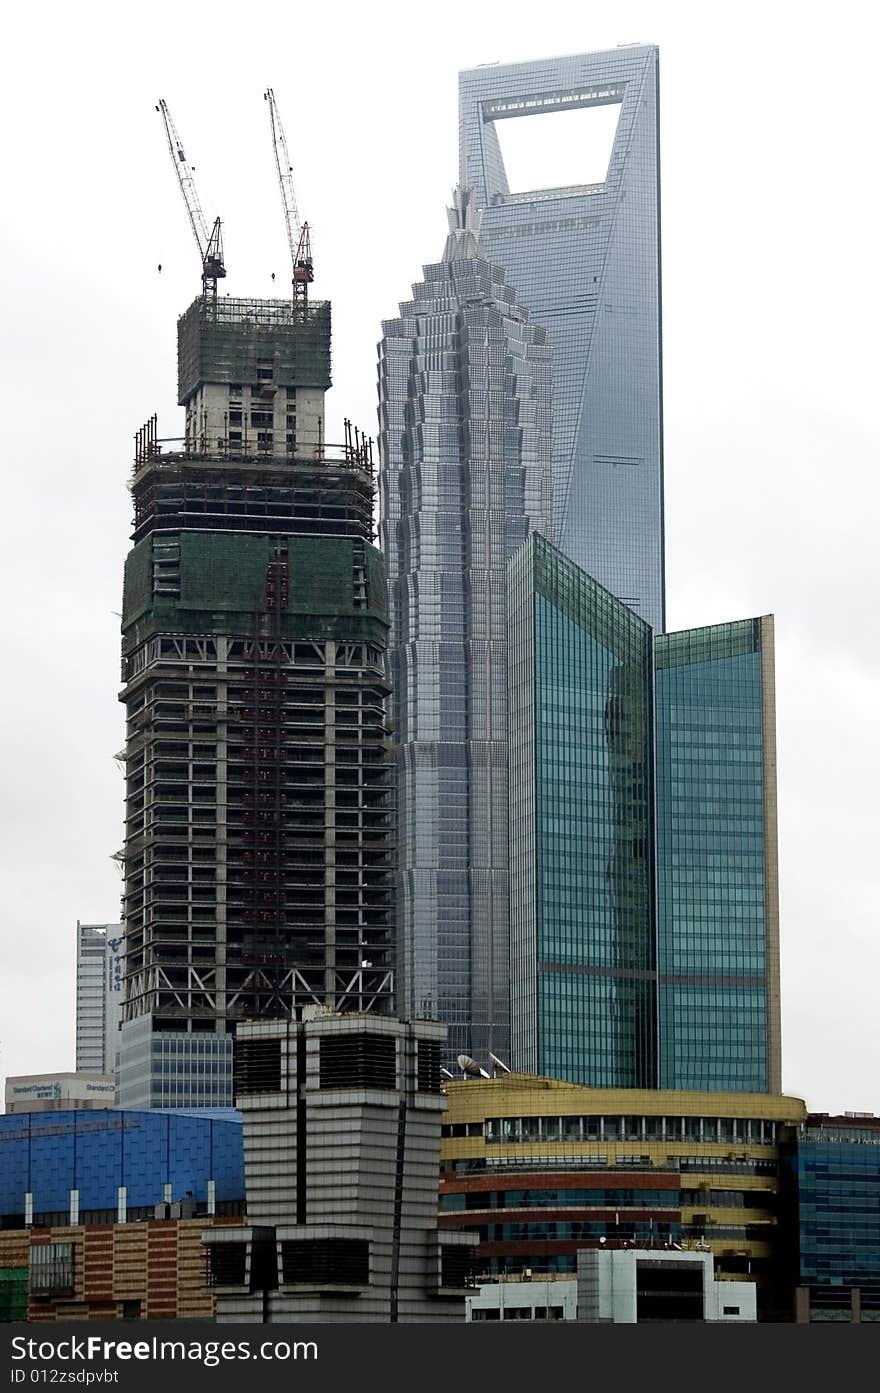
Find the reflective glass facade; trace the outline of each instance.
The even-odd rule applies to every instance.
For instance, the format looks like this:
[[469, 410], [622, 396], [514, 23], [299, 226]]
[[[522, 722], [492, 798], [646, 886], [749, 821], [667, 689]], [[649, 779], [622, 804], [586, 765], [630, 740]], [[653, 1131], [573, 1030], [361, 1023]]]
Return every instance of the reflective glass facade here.
[[531, 537], [509, 564], [510, 839], [513, 1056], [514, 1067], [594, 1086], [773, 1092], [781, 1088], [772, 623], [769, 617], [660, 636], [540, 536]]
[[[553, 378], [554, 538], [568, 556], [658, 630], [664, 629], [662, 412], [658, 115], [658, 50], [652, 46], [631, 46], [600, 53], [472, 69], [460, 74], [460, 182], [471, 189], [483, 214], [482, 237], [489, 258], [504, 266], [510, 281], [550, 336]], [[614, 142], [604, 181], [511, 193], [502, 155], [506, 121], [540, 115], [552, 142], [553, 113], [610, 105], [620, 107]]]
[[654, 1019], [651, 656], [651, 628], [538, 535], [516, 554], [510, 565], [511, 663], [511, 902], [513, 1061], [516, 1068], [598, 1087], [650, 1087], [656, 1075]]
[[777, 885], [772, 620], [766, 617], [658, 636], [655, 643], [657, 751], [658, 944], [661, 1087], [780, 1091]]
[[506, 560], [533, 527], [549, 527], [551, 446], [548, 350], [544, 330], [533, 324], [500, 270], [485, 259], [463, 194], [459, 197], [443, 262], [428, 267], [398, 319], [384, 323], [380, 355], [380, 528], [390, 587], [392, 697], [397, 749], [398, 911], [398, 972], [402, 974], [400, 1013], [446, 1021], [450, 1055], [506, 1053], [509, 1047], [509, 953], [507, 851], [507, 637]]
[[849, 1293], [844, 1301], [833, 1301], [833, 1288], [860, 1288], [861, 1320], [880, 1321], [880, 1118], [812, 1117], [799, 1129], [795, 1144], [786, 1149], [796, 1204], [798, 1284], [809, 1288], [813, 1319], [849, 1319]]

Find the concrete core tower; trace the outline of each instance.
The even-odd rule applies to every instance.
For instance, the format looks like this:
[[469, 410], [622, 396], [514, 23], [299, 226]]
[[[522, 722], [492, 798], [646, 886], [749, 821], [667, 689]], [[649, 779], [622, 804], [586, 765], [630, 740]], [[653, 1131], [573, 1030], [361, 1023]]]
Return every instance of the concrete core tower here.
[[125, 861], [126, 985], [120, 1065], [120, 1098], [124, 1106], [202, 1106], [232, 1103], [231, 1038], [238, 1020], [286, 1017], [304, 1004], [387, 1013], [392, 1003], [390, 770], [385, 723], [386, 602], [382, 558], [371, 544], [373, 476], [370, 444], [346, 427], [346, 445], [328, 448], [324, 438], [324, 395], [330, 384], [330, 305], [201, 296], [178, 321], [179, 401], [186, 411], [185, 438], [169, 448], [156, 439], [155, 418], [138, 434], [133, 479], [134, 543], [126, 564], [122, 625], [127, 787]]

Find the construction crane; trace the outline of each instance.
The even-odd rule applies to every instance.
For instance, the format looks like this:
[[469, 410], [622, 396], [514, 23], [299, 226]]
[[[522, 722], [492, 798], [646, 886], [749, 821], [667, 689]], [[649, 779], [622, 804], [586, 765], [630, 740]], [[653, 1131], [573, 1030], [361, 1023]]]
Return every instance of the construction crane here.
[[293, 186], [292, 171], [285, 137], [273, 89], [269, 87], [263, 95], [269, 106], [273, 148], [281, 195], [292, 266], [293, 303], [305, 309], [308, 298], [308, 286], [314, 278], [308, 221], [301, 224]]
[[198, 248], [202, 266], [202, 283], [203, 295], [216, 300], [218, 280], [226, 276], [223, 255], [221, 219], [217, 216], [209, 235], [193, 177], [193, 169], [187, 162], [181, 141], [165, 101], [161, 99], [156, 108], [163, 118], [169, 150]]

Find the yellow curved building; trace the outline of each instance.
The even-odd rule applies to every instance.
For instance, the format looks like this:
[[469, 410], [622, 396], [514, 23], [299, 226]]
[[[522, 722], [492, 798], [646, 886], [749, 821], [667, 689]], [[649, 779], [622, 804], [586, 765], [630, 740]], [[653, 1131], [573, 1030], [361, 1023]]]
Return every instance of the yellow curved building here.
[[610, 1245], [708, 1246], [714, 1254], [717, 1276], [757, 1281], [760, 1313], [766, 1317], [786, 1312], [789, 1304], [779, 1146], [807, 1116], [803, 1100], [771, 1094], [594, 1089], [538, 1076], [509, 1074], [497, 1078], [450, 1081], [441, 1148], [440, 1221], [444, 1228], [476, 1230], [480, 1235], [478, 1269], [489, 1278], [528, 1271], [563, 1274], [575, 1271], [577, 1248]]

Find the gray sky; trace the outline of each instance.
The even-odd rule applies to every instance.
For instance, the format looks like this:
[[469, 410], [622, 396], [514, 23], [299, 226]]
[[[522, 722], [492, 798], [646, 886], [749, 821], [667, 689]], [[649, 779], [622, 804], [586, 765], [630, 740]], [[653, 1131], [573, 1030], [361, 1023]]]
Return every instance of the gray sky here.
[[180, 130], [208, 218], [224, 217], [229, 293], [268, 297], [287, 283], [287, 252], [262, 90], [274, 86], [285, 124], [301, 209], [312, 225], [317, 295], [334, 301], [334, 378], [328, 434], [338, 439], [344, 414], [375, 433], [375, 347], [382, 324], [444, 244], [446, 202], [457, 173], [457, 69], [599, 49], [634, 41], [660, 43], [668, 610], [671, 629], [770, 612], [776, 613], [785, 1088], [818, 1109], [880, 1110], [877, 913], [880, 662], [876, 567], [878, 509], [876, 76], [878, 21], [863, 3], [818, 6], [743, 2], [727, 11], [683, 1], [588, 6], [496, 0], [313, 6], [155, 3], [148, 7], [50, 1], [6, 16], [2, 105], [6, 207], [0, 234], [3, 317], [0, 419], [4, 442], [3, 594], [7, 595], [2, 760], [0, 1074], [73, 1068], [75, 922], [117, 919], [121, 882], [110, 856], [122, 844], [118, 619], [130, 510], [126, 487], [135, 429], [156, 410], [163, 436], [182, 432], [175, 377], [176, 319], [199, 290], [198, 258], [154, 106], [164, 96]]

